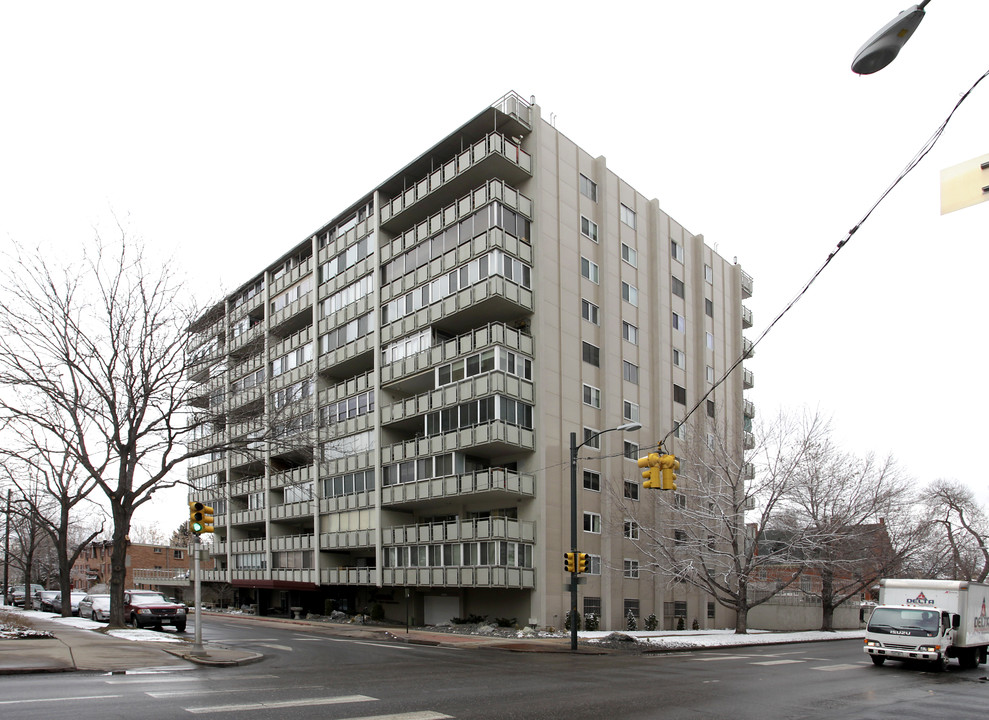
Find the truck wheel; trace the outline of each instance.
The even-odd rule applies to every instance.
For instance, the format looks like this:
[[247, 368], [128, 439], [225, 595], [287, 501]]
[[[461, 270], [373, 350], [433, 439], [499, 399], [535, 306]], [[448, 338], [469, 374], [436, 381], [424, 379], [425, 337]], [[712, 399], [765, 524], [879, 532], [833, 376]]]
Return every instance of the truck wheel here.
[[875, 655], [871, 655], [870, 657], [874, 665], [881, 666], [885, 663], [886, 659], [884, 656]]
[[934, 668], [936, 672], [942, 672], [946, 671], [948, 666], [949, 660], [946, 654], [942, 653], [937, 660], [934, 661]]
[[175, 625], [176, 631], [179, 633], [184, 633], [186, 628], [186, 622], [176, 622]]
[[965, 649], [959, 653], [958, 658], [960, 666], [964, 669], [973, 669], [978, 667], [978, 658], [977, 649], [973, 648], [969, 649]]

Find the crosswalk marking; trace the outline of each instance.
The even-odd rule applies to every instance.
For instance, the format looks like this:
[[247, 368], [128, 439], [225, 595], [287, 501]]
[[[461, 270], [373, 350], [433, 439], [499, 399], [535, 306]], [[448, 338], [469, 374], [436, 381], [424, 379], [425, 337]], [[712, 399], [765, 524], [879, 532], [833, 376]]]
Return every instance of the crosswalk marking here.
[[265, 709], [275, 709], [295, 707], [315, 706], [374, 701], [378, 698], [361, 695], [340, 696], [268, 702], [247, 703], [234, 705], [220, 705], [184, 708], [187, 713], [202, 714], [213, 712], [232, 712]]
[[[186, 690], [166, 691], [146, 691], [145, 695], [158, 699], [173, 697], [201, 695], [214, 695], [222, 693], [241, 693], [245, 692], [245, 688], [222, 688], [210, 687]], [[285, 689], [280, 687], [263, 687], [251, 686], [250, 692], [272, 692]], [[313, 689], [320, 688], [325, 689], [325, 685], [293, 685], [291, 690]]]
[[274, 649], [283, 651], [292, 652], [293, 648], [289, 646], [271, 643], [253, 643], [260, 646]]
[[776, 665], [790, 664], [803, 663], [803, 660], [784, 659], [778, 660], [756, 662], [750, 664], [767, 666]]
[[412, 712], [403, 713], [345, 718], [340, 720], [452, 720], [453, 716], [431, 711], [416, 711]]
[[[113, 677], [102, 680], [106, 684], [156, 684], [179, 683], [186, 683], [190, 682], [190, 677], [170, 676], [159, 675], [155, 676], [143, 675], [141, 676]], [[268, 674], [255, 674], [251, 675], [237, 676], [236, 681], [263, 679], [271, 679], [279, 676]]]
[[740, 660], [745, 659], [750, 656], [723, 656], [696, 658], [698, 662], [708, 662], [728, 660]]
[[100, 700], [120, 698], [124, 695], [115, 695], [100, 695], [86, 696], [64, 697], [39, 698], [16, 700], [0, 701], [0, 705], [10, 705], [34, 703], [53, 702], [78, 701], [89, 700]]
[[826, 672], [853, 669], [864, 667], [864, 665], [860, 663], [853, 664], [841, 664], [826, 666], [822, 666], [811, 668], [815, 670], [826, 671]]

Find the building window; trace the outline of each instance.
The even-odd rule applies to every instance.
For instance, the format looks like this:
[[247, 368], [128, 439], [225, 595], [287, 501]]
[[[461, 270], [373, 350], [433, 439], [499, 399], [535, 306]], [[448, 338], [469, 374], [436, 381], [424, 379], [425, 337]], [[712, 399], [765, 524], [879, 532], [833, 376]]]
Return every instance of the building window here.
[[707, 617], [714, 620], [715, 616], [716, 603], [712, 601], [707, 601]]
[[601, 394], [599, 389], [589, 385], [585, 384], [583, 386], [583, 403], [592, 407], [597, 408], [601, 408]]
[[623, 361], [623, 379], [634, 384], [638, 384], [639, 380], [639, 370], [638, 366], [627, 361]]
[[581, 194], [595, 202], [597, 201], [597, 187], [595, 183], [584, 175], [580, 173], [579, 180], [579, 189]]
[[582, 355], [583, 361], [595, 367], [600, 367], [600, 348], [585, 341], [582, 344]]
[[672, 321], [673, 329], [680, 332], [685, 333], [686, 327], [686, 322], [684, 317], [673, 311], [672, 316]]
[[587, 561], [587, 568], [588, 566], [587, 574], [596, 575], [601, 575], [601, 556], [588, 554]]
[[184, 551], [182, 550], [173, 550], [173, 558], [177, 560], [181, 560], [184, 559]]
[[674, 497], [675, 499], [675, 504], [677, 508], [682, 509], [686, 508], [686, 496], [681, 493], [675, 493]]
[[628, 441], [624, 441], [624, 457], [628, 459], [634, 460], [638, 459], [639, 452], [639, 448], [638, 444]]
[[686, 403], [686, 389], [678, 385], [674, 384], [673, 387], [673, 392], [674, 402], [685, 405]]
[[639, 563], [637, 560], [629, 559], [624, 559], [623, 564], [623, 574], [625, 578], [636, 579], [639, 577]]
[[628, 616], [630, 613], [634, 616], [638, 618], [640, 613], [639, 599], [624, 599], [623, 606], [623, 618]]
[[678, 243], [671, 238], [670, 242], [671, 244], [671, 257], [675, 260], [682, 263], [683, 261], [683, 247]]
[[672, 290], [673, 294], [681, 298], [685, 298], [685, 290], [683, 281], [678, 278], [674, 276], [670, 279], [672, 279]]
[[634, 306], [638, 306], [638, 293], [637, 288], [623, 281], [622, 284], [622, 299]]
[[629, 323], [623, 321], [622, 325], [623, 327], [623, 339], [634, 345], [638, 345], [638, 331], [637, 327]]
[[713, 284], [714, 279], [714, 275], [712, 266], [705, 264], [704, 267], [704, 278], [707, 283]]
[[596, 284], [599, 283], [599, 270], [598, 265], [584, 257], [581, 257], [581, 275]]
[[583, 445], [593, 449], [600, 449], [600, 435], [599, 431], [593, 428], [584, 427], [583, 432]]
[[582, 318], [595, 325], [599, 325], [599, 307], [585, 299], [581, 299], [581, 306]]
[[714, 372], [714, 368], [711, 366], [705, 366], [705, 378], [708, 383], [713, 383], [715, 379]]
[[153, 549], [153, 553], [157, 554], [161, 554], [163, 551], [163, 549], [159, 547], [154, 547]]
[[594, 471], [584, 470], [583, 473], [583, 488], [591, 491], [600, 492], [600, 474]]
[[581, 234], [596, 242], [598, 241], [598, 228], [597, 224], [585, 217], [581, 215]]
[[640, 417], [639, 406], [638, 404], [625, 400], [623, 400], [623, 417], [626, 421], [633, 422], [638, 422]]
[[637, 267], [637, 251], [626, 244], [622, 242], [621, 249], [622, 260], [634, 267]]
[[706, 346], [708, 350], [714, 350], [714, 338], [713, 334], [709, 332], [705, 332], [705, 336]]
[[681, 530], [675, 530], [675, 545], [681, 545], [685, 543], [687, 539], [685, 532]]
[[713, 419], [715, 416], [715, 402], [711, 400], [706, 400], [707, 415]]
[[686, 427], [683, 423], [675, 422], [674, 427], [673, 434], [675, 438], [682, 440], [686, 439]]
[[624, 520], [624, 538], [636, 540], [639, 539], [639, 524], [633, 520]]
[[[599, 618], [601, 614], [601, 601], [600, 597], [593, 597], [585, 596], [583, 599], [583, 613], [585, 618], [589, 615], [594, 615]], [[590, 559], [594, 556], [589, 556], [588, 560], [589, 570], [590, 568]]]
[[583, 531], [591, 533], [600, 534], [601, 530], [601, 518], [600, 514], [589, 512], [583, 512]]
[[672, 350], [673, 356], [673, 362], [674, 366], [685, 369], [685, 353], [681, 350], [675, 348]]
[[713, 317], [714, 308], [712, 299], [705, 298], [705, 314], [709, 317]]
[[625, 499], [635, 500], [639, 500], [639, 486], [637, 482], [625, 479], [623, 482], [623, 493]]
[[624, 204], [620, 204], [620, 218], [621, 222], [634, 229], [636, 226], [636, 213]]

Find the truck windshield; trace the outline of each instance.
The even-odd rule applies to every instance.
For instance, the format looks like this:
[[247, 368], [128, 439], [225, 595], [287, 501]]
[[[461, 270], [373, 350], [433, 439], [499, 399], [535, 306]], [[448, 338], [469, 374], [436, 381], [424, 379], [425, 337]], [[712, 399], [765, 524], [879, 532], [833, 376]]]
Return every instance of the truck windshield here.
[[911, 635], [934, 636], [939, 632], [939, 615], [936, 611], [908, 608], [877, 608], [871, 616], [868, 627], [868, 632], [888, 633], [904, 635]]

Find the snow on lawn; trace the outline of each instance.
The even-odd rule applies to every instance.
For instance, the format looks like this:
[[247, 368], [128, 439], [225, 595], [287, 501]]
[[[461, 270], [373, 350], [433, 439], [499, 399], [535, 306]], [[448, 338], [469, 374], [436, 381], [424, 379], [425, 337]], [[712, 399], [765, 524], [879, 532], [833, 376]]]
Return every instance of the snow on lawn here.
[[[107, 630], [107, 634], [114, 637], [135, 641], [174, 643], [186, 641], [184, 635], [166, 631], [157, 631], [149, 629], [136, 629], [125, 628], [121, 629]], [[15, 612], [28, 618], [35, 618], [48, 621], [75, 628], [90, 630], [99, 630], [107, 627], [107, 622], [96, 622], [89, 619], [75, 616], [65, 618], [48, 612], [28, 611], [18, 608]]]
[[[633, 637], [640, 642], [671, 649], [690, 648], [707, 648], [757, 644], [777, 644], [859, 638], [864, 637], [865, 630], [826, 632], [815, 631], [797, 632], [774, 632], [759, 630], [751, 630], [745, 635], [737, 635], [731, 628], [726, 630], [686, 631], [638, 631], [622, 633]], [[591, 642], [600, 641], [613, 633], [609, 632], [579, 632], [580, 638]]]

